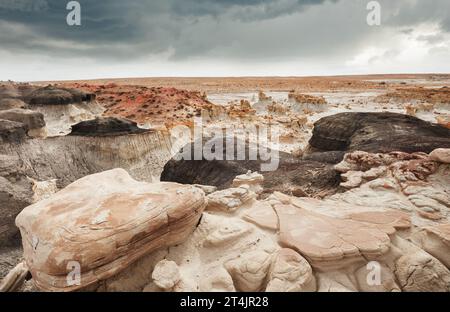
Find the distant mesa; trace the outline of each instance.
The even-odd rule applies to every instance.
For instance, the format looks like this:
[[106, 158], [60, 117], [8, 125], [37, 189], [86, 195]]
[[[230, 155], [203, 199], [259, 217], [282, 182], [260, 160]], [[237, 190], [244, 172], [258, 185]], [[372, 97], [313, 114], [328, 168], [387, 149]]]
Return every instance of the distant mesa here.
[[94, 119], [81, 122], [72, 126], [72, 131], [69, 135], [78, 136], [115, 136], [132, 134], [136, 134], [148, 132], [150, 130], [139, 128], [136, 122], [122, 118], [110, 117], [101, 117]]

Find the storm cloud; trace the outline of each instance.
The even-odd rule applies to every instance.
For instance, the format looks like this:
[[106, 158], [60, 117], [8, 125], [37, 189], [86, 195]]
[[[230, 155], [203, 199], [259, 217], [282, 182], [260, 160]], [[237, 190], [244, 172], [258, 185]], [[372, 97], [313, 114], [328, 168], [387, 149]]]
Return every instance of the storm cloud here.
[[121, 76], [285, 75], [334, 74], [368, 73], [376, 71], [389, 72], [425, 72], [450, 71], [449, 65], [442, 63], [450, 58], [450, 2], [446, 0], [379, 0], [382, 10], [382, 25], [370, 27], [366, 21], [368, 0], [137, 0], [133, 1], [111, 0], [80, 0], [82, 26], [69, 26], [66, 22], [68, 0], [0, 0], [0, 79], [34, 80]]

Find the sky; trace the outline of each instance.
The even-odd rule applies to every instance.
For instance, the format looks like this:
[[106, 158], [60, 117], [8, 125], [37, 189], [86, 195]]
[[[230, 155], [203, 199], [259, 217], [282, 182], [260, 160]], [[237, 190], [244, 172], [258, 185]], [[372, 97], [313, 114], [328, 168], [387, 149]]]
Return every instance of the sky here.
[[298, 76], [397, 73], [450, 73], [450, 0], [380, 0], [380, 25], [369, 25], [367, 21], [369, 0], [136, 0], [79, 0], [81, 25], [67, 25], [67, 15], [72, 12], [66, 8], [68, 0], [0, 0], [0, 80], [27, 81], [135, 77], [265, 76]]

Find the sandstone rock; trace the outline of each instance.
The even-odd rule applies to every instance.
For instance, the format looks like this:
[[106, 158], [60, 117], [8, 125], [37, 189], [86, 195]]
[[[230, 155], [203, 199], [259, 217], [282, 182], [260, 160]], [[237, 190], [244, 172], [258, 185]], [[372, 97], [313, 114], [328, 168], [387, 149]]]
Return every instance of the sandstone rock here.
[[422, 250], [416, 252], [402, 256], [396, 263], [396, 268], [395, 273], [403, 291], [412, 292], [450, 292], [450, 271], [440, 262]]
[[150, 131], [148, 130], [139, 128], [136, 122], [121, 118], [105, 117], [100, 117], [95, 119], [81, 122], [77, 124], [72, 126], [72, 131], [69, 135], [84, 136], [94, 136], [98, 137], [130, 134], [143, 133]]
[[315, 278], [312, 272], [312, 269], [308, 262], [296, 252], [291, 249], [281, 249], [278, 253], [273, 265], [273, 267], [269, 275], [269, 280], [266, 291], [273, 292], [311, 292], [316, 291], [316, 285]]
[[233, 280], [227, 270], [223, 266], [214, 267], [210, 268], [206, 273], [205, 271], [205, 276], [200, 282], [199, 287], [200, 291], [213, 292], [234, 292], [236, 291]]
[[434, 226], [430, 227], [427, 227], [414, 235], [414, 241], [422, 248], [441, 262], [448, 268], [450, 269], [450, 224], [442, 224]]
[[156, 265], [152, 274], [153, 281], [158, 287], [164, 290], [168, 290], [173, 288], [180, 280], [180, 274], [178, 266], [174, 261], [163, 260]]
[[[379, 267], [375, 273], [370, 265], [365, 265], [358, 269], [355, 273], [359, 288], [359, 291], [368, 292], [401, 292], [401, 288], [397, 285], [395, 276], [391, 270], [386, 266], [376, 262], [377, 267]], [[381, 280], [371, 280], [372, 274], [380, 274], [379, 279]]]
[[207, 210], [218, 210], [226, 212], [233, 212], [248, 202], [256, 197], [254, 193], [250, 191], [249, 186], [242, 186], [244, 187], [233, 188], [225, 190], [215, 192], [207, 196], [208, 202], [207, 206]]
[[206, 237], [203, 243], [204, 246], [209, 247], [217, 247], [224, 246], [232, 244], [237, 240], [247, 235], [254, 230], [246, 223], [239, 220], [232, 220], [234, 221], [225, 220], [220, 226]]
[[404, 212], [393, 210], [387, 211], [370, 211], [358, 213], [353, 213], [349, 215], [349, 219], [357, 221], [364, 222], [382, 226], [389, 234], [389, 227], [399, 230], [408, 229], [411, 227], [411, 218], [409, 214]]
[[252, 172], [250, 171], [246, 173], [248, 174], [237, 176], [233, 181], [232, 186], [235, 187], [239, 187], [244, 185], [248, 185], [249, 186], [251, 191], [257, 194], [260, 194], [263, 190], [262, 186], [260, 185], [263, 183], [264, 179], [263, 175], [260, 174], [256, 172]]
[[280, 227], [279, 242], [282, 246], [291, 248], [303, 255], [314, 268], [325, 270], [340, 268], [368, 259], [375, 259], [386, 253], [390, 247], [390, 240], [388, 235], [381, 229], [366, 223], [348, 220], [333, 218], [289, 205], [277, 204], [274, 206], [280, 221]]
[[417, 152], [431, 153], [435, 148], [450, 148], [450, 130], [439, 125], [432, 124], [410, 116], [392, 113], [343, 113], [323, 118], [316, 123], [313, 131], [313, 135], [309, 143], [313, 147], [322, 151], [363, 151], [375, 153], [381, 152], [384, 153], [395, 151], [401, 151], [410, 153]]
[[262, 202], [258, 202], [253, 205], [249, 210], [247, 210], [243, 216], [243, 219], [256, 225], [264, 229], [267, 229], [275, 231], [278, 230], [278, 217], [270, 204], [266, 201]]
[[272, 263], [272, 255], [264, 251], [251, 251], [243, 254], [239, 257], [226, 263], [225, 266], [233, 279], [237, 291], [252, 292], [261, 291], [265, 285], [268, 273]]
[[431, 160], [442, 163], [449, 164], [450, 164], [450, 149], [446, 148], [448, 149], [437, 149], [432, 152], [431, 151], [430, 158]]
[[[81, 178], [50, 198], [39, 202], [23, 210], [15, 221], [22, 234], [25, 260], [38, 287], [44, 290], [70, 291], [87, 287], [118, 273], [143, 256], [159, 248], [163, 248], [183, 242], [194, 229], [206, 204], [204, 193], [197, 188], [170, 183], [161, 183], [151, 184], [135, 181], [121, 168]], [[81, 285], [68, 284], [66, 277], [75, 261], [79, 265], [81, 276]]]

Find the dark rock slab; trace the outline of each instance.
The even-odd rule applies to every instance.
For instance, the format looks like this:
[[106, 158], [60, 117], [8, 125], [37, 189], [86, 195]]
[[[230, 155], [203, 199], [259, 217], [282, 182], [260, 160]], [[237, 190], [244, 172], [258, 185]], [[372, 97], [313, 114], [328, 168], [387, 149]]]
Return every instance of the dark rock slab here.
[[25, 96], [25, 101], [31, 105], [64, 105], [74, 103], [88, 102], [89, 101], [95, 100], [95, 94], [86, 93], [82, 91], [74, 89], [60, 88], [53, 86], [48, 86], [41, 88], [37, 89]]
[[95, 119], [84, 121], [72, 126], [72, 131], [69, 135], [86, 136], [91, 136], [95, 137], [102, 136], [109, 136], [124, 135], [142, 133], [150, 131], [148, 130], [139, 128], [136, 122], [121, 118], [109, 117], [100, 117]]
[[[245, 142], [246, 160], [226, 160], [226, 144], [224, 147], [222, 160], [208, 160], [204, 157], [200, 160], [192, 160], [180, 159], [179, 155], [185, 151], [190, 151], [192, 156], [194, 144], [188, 143], [180, 152], [165, 165], [163, 172], [161, 176], [161, 181], [168, 181], [186, 184], [198, 184], [215, 186], [219, 189], [225, 189], [230, 187], [235, 177], [242, 174], [246, 173], [250, 170], [260, 172], [264, 177], [264, 181], [263, 185], [267, 193], [278, 191], [291, 195], [298, 196], [317, 196], [334, 193], [340, 181], [338, 173], [334, 169], [332, 165], [313, 161], [307, 161], [299, 159], [287, 153], [279, 152], [277, 158], [278, 165], [274, 171], [261, 171], [261, 164], [269, 164], [269, 161], [263, 160], [258, 156], [256, 160], [249, 160], [248, 154], [253, 147]], [[236, 154], [238, 141], [235, 140], [234, 159], [237, 159]], [[208, 140], [204, 138], [203, 143]], [[233, 140], [228, 137], [227, 140]]]
[[450, 148], [450, 130], [437, 124], [433, 124], [411, 116], [393, 113], [343, 113], [326, 117], [321, 119], [315, 123], [312, 137], [309, 143], [312, 148], [315, 152], [332, 151], [363, 151], [375, 153], [386, 153], [396, 151], [400, 151], [409, 153], [418, 152], [430, 153], [437, 148]]

